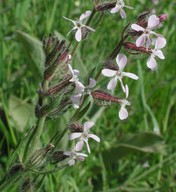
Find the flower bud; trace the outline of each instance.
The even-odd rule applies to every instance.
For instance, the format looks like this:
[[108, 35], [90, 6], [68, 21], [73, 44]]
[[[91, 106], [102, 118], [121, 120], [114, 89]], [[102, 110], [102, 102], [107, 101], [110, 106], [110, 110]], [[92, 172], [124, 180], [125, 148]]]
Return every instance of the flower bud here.
[[67, 158], [69, 157], [63, 153], [65, 152], [63, 151], [55, 151], [52, 156], [51, 160], [53, 164], [57, 163], [66, 159]]
[[10, 168], [8, 175], [11, 177], [12, 176], [19, 172], [22, 172], [24, 169], [24, 165], [21, 163], [17, 163], [19, 164], [16, 164]]
[[26, 178], [22, 184], [20, 192], [34, 192], [34, 184], [32, 182], [30, 178]]
[[78, 132], [83, 132], [83, 126], [77, 122], [71, 122], [68, 126], [71, 132], [71, 133]]
[[95, 8], [96, 11], [100, 11], [101, 12], [106, 11], [115, 7], [116, 3], [117, 2], [108, 2], [101, 4], [97, 4], [100, 2], [96, 3]]
[[162, 14], [158, 16], [160, 20], [160, 22], [162, 22], [166, 20], [167, 18], [167, 14]]
[[27, 164], [28, 167], [33, 168], [38, 168], [44, 165], [46, 162], [48, 158], [48, 154], [54, 146], [55, 145], [50, 144], [49, 143], [46, 147], [38, 150], [33, 153], [28, 163]]
[[114, 103], [121, 103], [121, 100], [123, 100], [119, 98], [111, 95], [111, 94], [105, 92], [100, 90], [96, 90], [96, 91], [91, 92], [91, 94], [96, 104], [102, 106], [106, 106], [111, 105], [112, 101]]
[[[125, 49], [130, 53], [134, 53], [132, 54], [137, 53], [144, 53], [148, 54], [152, 53], [152, 51], [149, 47], [148, 49], [145, 47], [139, 46], [141, 47], [136, 46], [136, 44], [129, 42], [125, 42], [124, 45]], [[135, 52], [129, 52], [131, 51], [137, 51]]]

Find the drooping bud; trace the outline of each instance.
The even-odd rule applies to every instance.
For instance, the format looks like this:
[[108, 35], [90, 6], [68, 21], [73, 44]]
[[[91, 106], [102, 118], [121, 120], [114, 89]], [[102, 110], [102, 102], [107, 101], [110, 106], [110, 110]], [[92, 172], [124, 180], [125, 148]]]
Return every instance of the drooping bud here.
[[83, 132], [83, 125], [79, 124], [81, 123], [75, 122], [71, 122], [68, 126], [71, 132], [71, 133], [78, 132]]
[[28, 163], [27, 162], [27, 167], [34, 168], [38, 168], [44, 165], [46, 162], [49, 156], [49, 153], [54, 146], [53, 144], [48, 144], [47, 146], [34, 152], [31, 156], [31, 157]]
[[52, 154], [51, 161], [53, 164], [54, 164], [64, 160], [69, 157], [63, 153], [65, 152], [63, 151], [56, 151]]

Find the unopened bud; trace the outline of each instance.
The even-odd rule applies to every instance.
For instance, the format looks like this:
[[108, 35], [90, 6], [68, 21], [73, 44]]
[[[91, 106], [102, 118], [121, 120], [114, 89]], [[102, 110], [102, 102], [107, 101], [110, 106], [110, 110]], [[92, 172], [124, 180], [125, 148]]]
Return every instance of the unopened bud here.
[[10, 169], [8, 175], [11, 176], [15, 175], [15, 174], [23, 171], [24, 169], [24, 165], [21, 163], [20, 163], [13, 165]]
[[28, 163], [27, 164], [28, 167], [37, 168], [43, 166], [46, 162], [48, 158], [48, 154], [54, 146], [53, 144], [48, 144], [46, 147], [38, 150], [33, 153]]
[[150, 48], [148, 49], [144, 47], [140, 46], [138, 46], [140, 47], [136, 46], [136, 44], [129, 42], [125, 42], [124, 45], [125, 49], [130, 53], [134, 53], [134, 52], [129, 52], [131, 51], [135, 51], [136, 54], [137, 53], [144, 53], [148, 54], [152, 53], [152, 50]]
[[66, 159], [67, 158], [69, 157], [63, 153], [65, 152], [63, 151], [55, 151], [52, 156], [52, 159], [51, 160], [53, 164], [56, 163], [57, 163]]
[[22, 184], [20, 192], [34, 192], [34, 184], [32, 182], [30, 178], [26, 178]]
[[68, 126], [70, 130], [72, 133], [77, 132], [83, 132], [83, 126], [77, 122], [71, 122]]
[[96, 91], [91, 92], [91, 94], [96, 104], [102, 106], [107, 106], [112, 104], [110, 103], [121, 103], [121, 99], [117, 97], [113, 96], [110, 94], [100, 90], [96, 90]]
[[117, 2], [106, 2], [108, 3], [99, 4], [97, 3], [95, 7], [96, 11], [100, 11], [101, 12], [106, 11], [115, 7], [116, 3]]
[[160, 20], [160, 22], [162, 22], [166, 20], [167, 18], [167, 14], [162, 14], [158, 16]]

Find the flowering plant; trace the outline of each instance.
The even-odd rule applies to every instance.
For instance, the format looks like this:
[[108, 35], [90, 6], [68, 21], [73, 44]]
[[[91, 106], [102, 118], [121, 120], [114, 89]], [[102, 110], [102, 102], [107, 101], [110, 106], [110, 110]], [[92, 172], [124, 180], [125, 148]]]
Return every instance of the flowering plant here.
[[[129, 115], [127, 109], [131, 104], [127, 99], [129, 96], [129, 86], [123, 81], [124, 77], [128, 77], [134, 80], [139, 80], [138, 76], [130, 72], [124, 72], [124, 69], [128, 67], [126, 52], [130, 54], [145, 54], [149, 55], [146, 66], [152, 70], [157, 70], [156, 56], [161, 59], [165, 58], [161, 49], [165, 47], [166, 43], [166, 39], [160, 34], [156, 33], [161, 23], [167, 18], [164, 14], [158, 16], [151, 13], [145, 13], [140, 15], [137, 19], [136, 23], [127, 25], [123, 30], [121, 39], [111, 53], [105, 58], [105, 62], [97, 67], [97, 72], [92, 72], [85, 75], [84, 83], [81, 79], [81, 75], [78, 69], [73, 69], [74, 57], [79, 43], [86, 41], [94, 33], [98, 31], [97, 27], [100, 23], [99, 21], [95, 23], [95, 15], [103, 16], [106, 12], [115, 13], [120, 12], [122, 19], [126, 19], [126, 14], [124, 8], [132, 9], [132, 7], [128, 6], [121, 0], [117, 0], [116, 2], [103, 4], [99, 3], [95, 3], [92, 11], [86, 11], [76, 20], [69, 19], [64, 16], [64, 19], [71, 22], [74, 26], [68, 33], [74, 32], [74, 36], [76, 43], [72, 50], [65, 40], [61, 40], [51, 34], [43, 39], [43, 47], [45, 54], [45, 59], [43, 77], [38, 93], [38, 101], [35, 108], [36, 124], [28, 131], [24, 137], [23, 142], [19, 144], [20, 151], [20, 155], [17, 153], [13, 155], [20, 156], [17, 162], [16, 158], [12, 159], [11, 165], [8, 173], [1, 185], [0, 190], [8, 188], [14, 181], [22, 179], [26, 174], [28, 177], [23, 183], [22, 187], [24, 187], [27, 179], [34, 173], [38, 175], [42, 174], [46, 175], [58, 171], [63, 168], [69, 166], [73, 166], [78, 161], [84, 161], [91, 152], [91, 138], [99, 144], [101, 139], [96, 134], [88, 133], [96, 128], [96, 123], [91, 121], [87, 121], [81, 124], [81, 119], [86, 113], [92, 105], [105, 106], [110, 106], [117, 103], [120, 107], [118, 115], [121, 121], [127, 119]], [[50, 141], [45, 147], [38, 148], [46, 120], [52, 119], [64, 116], [70, 110], [73, 114], [67, 123], [67, 125], [63, 131], [58, 130], [53, 136]], [[66, 134], [70, 135], [66, 138], [70, 141], [71, 149], [60, 149], [59, 144]], [[100, 77], [106, 80], [106, 76], [112, 78], [107, 85], [107, 89], [102, 91], [103, 87], [99, 81]], [[122, 89], [120, 93], [123, 97], [118, 97], [116, 93], [118, 81]], [[88, 154], [84, 153], [84, 143], [86, 146]], [[42, 183], [43, 179], [42, 177], [35, 186], [36, 188], [38, 183]], [[77, 140], [75, 144], [73, 140]]]

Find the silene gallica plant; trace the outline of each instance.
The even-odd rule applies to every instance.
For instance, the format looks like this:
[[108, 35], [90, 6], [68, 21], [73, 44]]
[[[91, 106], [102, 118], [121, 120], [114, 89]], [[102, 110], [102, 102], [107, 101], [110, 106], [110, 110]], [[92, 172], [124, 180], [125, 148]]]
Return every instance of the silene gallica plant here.
[[[128, 119], [128, 110], [133, 102], [128, 100], [130, 88], [125, 82], [127, 78], [134, 80], [139, 80], [138, 74], [129, 73], [127, 55], [142, 54], [146, 54], [146, 66], [151, 70], [158, 70], [157, 59], [165, 59], [162, 49], [166, 46], [166, 39], [158, 31], [167, 17], [164, 13], [159, 15], [147, 12], [141, 14], [131, 23], [127, 23], [120, 36], [120, 40], [115, 47], [103, 61], [97, 60], [97, 66], [87, 74], [80, 74], [79, 69], [73, 68], [73, 59], [80, 43], [87, 42], [93, 33], [98, 33], [100, 21], [106, 15], [111, 18], [111, 14], [120, 14], [120, 18], [119, 23], [123, 19], [128, 19], [128, 15], [126, 12], [135, 10], [123, 0], [102, 3], [97, 0], [95, 0], [92, 11], [88, 10], [83, 12], [78, 19], [72, 18], [68, 18], [63, 14], [63, 22], [67, 22], [72, 25], [67, 37], [74, 36], [73, 47], [64, 40], [58, 38], [52, 35], [43, 38], [43, 47], [45, 55], [43, 78], [38, 91], [38, 101], [35, 108], [36, 124], [24, 134], [24, 138], [20, 142], [10, 159], [8, 171], [0, 183], [0, 191], [8, 189], [11, 185], [20, 181], [21, 185], [20, 190], [27, 191], [31, 187], [36, 191], [41, 188], [44, 179], [46, 175], [54, 173], [66, 167], [72, 166], [76, 166], [77, 161], [85, 161], [89, 154], [91, 156], [91, 149], [89, 145], [89, 141], [94, 142], [97, 146], [101, 141], [101, 135], [96, 136], [96, 123], [90, 120], [82, 122], [82, 118], [92, 105], [111, 107], [111, 105], [116, 104], [118, 112], [117, 117], [111, 117], [123, 120]], [[61, 117], [69, 110], [73, 112], [71, 117], [63, 131], [58, 130], [54, 132], [50, 142], [41, 147], [41, 138], [46, 121]], [[67, 133], [69, 142], [74, 146], [68, 149], [60, 149], [60, 143]], [[99, 77], [107, 79], [107, 84], [106, 89], [101, 88], [101, 83], [99, 83]], [[116, 96], [117, 90], [119, 95], [123, 95], [123, 97]], [[80, 66], [76, 64], [74, 66]]]

